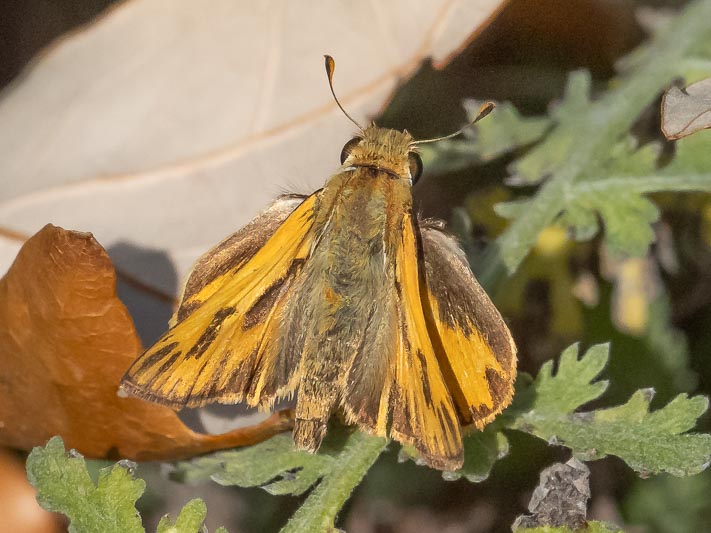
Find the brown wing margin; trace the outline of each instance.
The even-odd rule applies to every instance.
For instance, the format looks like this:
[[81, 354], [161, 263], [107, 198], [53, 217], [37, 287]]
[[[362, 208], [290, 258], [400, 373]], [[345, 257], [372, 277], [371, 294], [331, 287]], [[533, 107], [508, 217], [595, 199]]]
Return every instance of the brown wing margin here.
[[[260, 369], [269, 368], [279, 351], [276, 332], [279, 313], [283, 306], [290, 287], [308, 253], [312, 238], [313, 213], [319, 192], [302, 201], [290, 214], [288, 205], [277, 203], [260, 216], [267, 226], [261, 235], [254, 235], [261, 227], [251, 224], [222, 243], [198, 262], [185, 287], [183, 301], [177, 315], [178, 321], [157, 343], [136, 360], [123, 378], [121, 389], [125, 392], [174, 407], [199, 406], [211, 402], [234, 403], [246, 400], [251, 405], [267, 405], [274, 401], [275, 392], [267, 398], [256, 385]], [[287, 374], [277, 388], [287, 387], [289, 379]], [[209, 257], [217, 257], [213, 264]]]
[[425, 264], [421, 277], [421, 288], [427, 324], [447, 386], [455, 401], [462, 424], [473, 424], [480, 430], [511, 402], [516, 371], [516, 347], [510, 333], [499, 312], [472, 274], [465, 255], [454, 238], [445, 233], [437, 223], [425, 222], [420, 224], [421, 263]]

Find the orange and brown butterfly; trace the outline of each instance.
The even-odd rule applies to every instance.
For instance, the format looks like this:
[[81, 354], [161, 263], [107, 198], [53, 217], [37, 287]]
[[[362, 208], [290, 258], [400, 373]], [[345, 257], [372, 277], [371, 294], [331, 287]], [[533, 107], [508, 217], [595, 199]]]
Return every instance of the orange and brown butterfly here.
[[[344, 110], [333, 93], [337, 104], [361, 132], [343, 147], [340, 169], [317, 191], [309, 196], [283, 195], [247, 225], [203, 256], [195, 265], [185, 285], [180, 304], [167, 333], [132, 364], [121, 384], [123, 392], [177, 408], [202, 406], [209, 403], [242, 403], [268, 409], [280, 400], [295, 400], [293, 438], [297, 448], [315, 452], [323, 440], [330, 415], [337, 413], [369, 434], [389, 437], [414, 447], [430, 467], [456, 471], [463, 463], [462, 432], [467, 425], [481, 429], [511, 402], [516, 366], [516, 347], [503, 319], [473, 275], [462, 250], [437, 221], [419, 220], [413, 213], [412, 187], [422, 170], [417, 144], [410, 134], [373, 125], [363, 129]], [[332, 93], [333, 59], [326, 55], [326, 68]], [[475, 121], [487, 114], [494, 106], [486, 103]]]

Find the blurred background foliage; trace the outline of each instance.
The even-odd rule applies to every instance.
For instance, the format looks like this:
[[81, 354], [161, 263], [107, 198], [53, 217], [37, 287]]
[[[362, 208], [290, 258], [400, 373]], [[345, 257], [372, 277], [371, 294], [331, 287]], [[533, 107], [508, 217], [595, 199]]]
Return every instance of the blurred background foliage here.
[[[662, 193], [653, 197], [663, 214], [654, 227], [656, 242], [646, 256], [621, 260], [608, 255], [598, 238], [576, 245], [560, 227], [550, 227], [541, 234], [535, 248], [513, 276], [497, 288], [494, 298], [511, 326], [520, 350], [520, 370], [535, 375], [542, 364], [578, 339], [586, 346], [611, 341], [611, 359], [605, 375], [612, 385], [595, 407], [624, 403], [636, 389], [652, 387], [657, 391], [652, 405], [660, 407], [680, 392], [711, 394], [711, 194]], [[544, 8], [535, 0], [514, 0], [479, 37], [446, 68], [438, 72], [426, 63], [396, 94], [377, 122], [383, 126], [406, 128], [420, 139], [455, 131], [465, 119], [463, 99], [490, 99], [513, 104], [524, 119], [545, 114], [553, 102], [562, 97], [570, 70], [587, 69], [592, 77], [593, 94], [615, 74], [616, 61], [647, 39], [649, 29], [686, 4], [682, 1], [640, 0], [547, 0]], [[340, 525], [350, 532], [463, 532], [508, 531], [516, 516], [523, 512], [542, 469], [554, 461], [567, 461], [569, 452], [518, 432], [509, 432], [510, 454], [495, 465], [491, 476], [483, 482], [444, 481], [439, 472], [397, 461], [396, 451], [385, 452], [348, 503]], [[610, 521], [636, 532], [711, 532], [711, 471], [683, 479], [664, 476], [641, 480], [616, 457], [590, 462], [592, 490], [589, 518]], [[466, 164], [438, 173], [429, 172], [414, 191], [421, 213], [450, 220], [473, 258], [507, 227], [508, 222], [494, 213], [494, 204], [530, 194], [533, 188], [510, 188], [504, 183], [516, 151], [474, 167]], [[202, 496], [208, 504], [208, 524], [226, 525], [230, 531], [274, 531], [287, 520], [302, 500], [294, 496], [273, 497], [257, 489], [185, 486], [166, 480], [158, 468], [141, 465], [140, 474], [148, 483], [148, 492], [138, 503], [143, 515], [156, 522], [164, 512], [180, 507], [189, 497]], [[90, 20], [112, 4], [105, 0], [76, 0], [72, 2], [28, 1], [0, 7], [0, 84], [10, 83], [35, 53], [57, 36]], [[640, 117], [632, 131], [640, 143], [661, 142], [660, 158], [673, 158], [674, 146], [661, 138], [657, 104]], [[533, 141], [546, 124], [533, 120], [528, 125]], [[698, 430], [711, 431], [708, 414], [701, 419]], [[487, 120], [504, 120], [504, 107]]]

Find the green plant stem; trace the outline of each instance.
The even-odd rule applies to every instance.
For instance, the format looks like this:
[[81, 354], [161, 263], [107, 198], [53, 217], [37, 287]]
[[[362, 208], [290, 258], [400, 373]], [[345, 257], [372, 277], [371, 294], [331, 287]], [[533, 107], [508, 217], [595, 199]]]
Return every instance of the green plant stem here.
[[622, 177], [610, 176], [591, 181], [581, 182], [575, 185], [576, 193], [580, 194], [591, 193], [617, 188], [621, 191], [643, 193], [664, 192], [662, 191], [677, 192], [711, 191], [711, 171], [707, 173], [654, 176], [644, 176], [642, 180], [637, 176], [626, 176]]
[[338, 463], [330, 474], [320, 482], [282, 530], [282, 533], [292, 533], [311, 532], [318, 533], [330, 531], [334, 528], [336, 516], [359, 483], [384, 449], [387, 443], [386, 439], [375, 437], [356, 431], [348, 441], [344, 449], [338, 456]]
[[554, 220], [566, 205], [566, 193], [573, 181], [606, 157], [611, 148], [630, 128], [640, 114], [679, 73], [685, 56], [708, 34], [711, 17], [711, 0], [695, 0], [686, 9], [652, 40], [651, 44], [636, 58], [635, 65], [606, 96], [588, 106], [585, 117], [577, 123], [582, 126], [573, 131], [560, 126], [529, 155], [548, 151], [564, 136], [574, 136], [570, 152], [543, 185], [525, 213], [517, 218], [498, 239], [485, 259], [479, 281], [490, 287], [507, 272], [512, 274], [533, 247], [540, 232]]

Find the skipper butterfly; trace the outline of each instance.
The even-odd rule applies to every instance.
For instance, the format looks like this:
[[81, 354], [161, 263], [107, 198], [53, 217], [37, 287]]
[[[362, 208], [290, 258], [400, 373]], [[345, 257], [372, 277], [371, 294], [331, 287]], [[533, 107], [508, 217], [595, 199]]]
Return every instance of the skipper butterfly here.
[[[293, 438], [297, 448], [315, 452], [322, 442], [331, 413], [342, 412], [346, 421], [371, 434], [389, 437], [414, 447], [430, 467], [456, 471], [463, 463], [462, 432], [467, 425], [481, 429], [510, 403], [516, 369], [516, 348], [504, 320], [472, 274], [463, 251], [438, 221], [420, 220], [413, 214], [412, 186], [423, 170], [416, 145], [437, 140], [415, 141], [408, 133], [371, 125], [363, 129], [345, 111], [334, 94], [337, 105], [361, 130], [343, 149], [340, 170], [311, 196], [282, 195], [255, 219], [200, 258], [186, 281], [179, 307], [166, 334], [133, 363], [120, 384], [123, 392], [177, 408], [200, 406], [214, 402], [271, 408], [277, 400], [295, 398]], [[326, 55], [326, 66], [331, 92], [335, 62]], [[474, 123], [493, 109], [492, 103], [484, 105]]]

